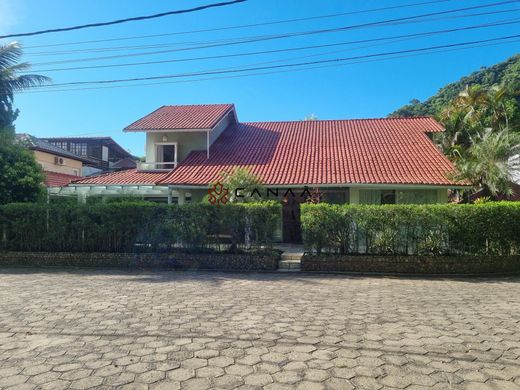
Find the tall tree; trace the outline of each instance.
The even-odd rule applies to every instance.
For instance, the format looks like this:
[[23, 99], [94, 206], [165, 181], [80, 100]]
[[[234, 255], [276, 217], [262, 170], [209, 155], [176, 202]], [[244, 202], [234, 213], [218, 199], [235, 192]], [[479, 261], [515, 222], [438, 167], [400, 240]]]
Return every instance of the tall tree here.
[[50, 79], [46, 76], [34, 74], [20, 74], [30, 69], [30, 64], [26, 62], [20, 62], [23, 52], [22, 47], [16, 42], [0, 45], [0, 132], [8, 136], [14, 136], [14, 122], [19, 114], [19, 110], [13, 107], [14, 95], [15, 93], [32, 87], [37, 86], [50, 82]]
[[49, 82], [49, 78], [41, 75], [29, 74], [20, 74], [29, 70], [30, 66], [27, 62], [20, 62], [23, 52], [20, 46], [16, 43], [0, 45], [0, 204], [19, 201], [35, 201], [41, 196], [42, 192], [43, 175], [40, 167], [36, 162], [32, 153], [15, 142], [15, 128], [14, 123], [20, 111], [13, 106], [15, 93], [22, 90]]

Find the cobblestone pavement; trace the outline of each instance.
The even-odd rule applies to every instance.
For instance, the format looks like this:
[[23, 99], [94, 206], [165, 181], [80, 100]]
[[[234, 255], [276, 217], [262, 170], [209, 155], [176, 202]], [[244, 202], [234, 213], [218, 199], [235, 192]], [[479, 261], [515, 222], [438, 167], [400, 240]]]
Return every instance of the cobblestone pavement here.
[[260, 274], [97, 271], [61, 271], [3, 270], [0, 274], [0, 388], [47, 389], [127, 388], [132, 389], [303, 389], [454, 388], [497, 389], [520, 388], [520, 278], [486, 279], [431, 279], [331, 276], [292, 274]]

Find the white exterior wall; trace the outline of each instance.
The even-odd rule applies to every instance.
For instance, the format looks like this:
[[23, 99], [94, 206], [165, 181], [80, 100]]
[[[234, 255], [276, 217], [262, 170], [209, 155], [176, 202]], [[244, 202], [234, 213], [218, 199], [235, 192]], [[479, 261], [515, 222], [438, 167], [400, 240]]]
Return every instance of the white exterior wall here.
[[[177, 143], [177, 156], [178, 162], [182, 161], [192, 151], [206, 151], [208, 144], [208, 138], [210, 146], [216, 140], [229, 125], [235, 117], [232, 111], [218, 123], [213, 129], [209, 131], [209, 138], [207, 130], [192, 129], [150, 132], [146, 132], [146, 145], [145, 150], [147, 163], [157, 162], [156, 157], [156, 144], [163, 142]], [[162, 140], [164, 136], [168, 139], [166, 141]]]

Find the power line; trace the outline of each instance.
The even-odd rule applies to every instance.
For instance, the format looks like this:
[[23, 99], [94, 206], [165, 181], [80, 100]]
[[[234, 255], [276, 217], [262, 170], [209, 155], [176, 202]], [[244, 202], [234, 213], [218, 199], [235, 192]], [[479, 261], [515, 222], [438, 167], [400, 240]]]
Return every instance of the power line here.
[[52, 33], [69, 31], [113, 25], [125, 23], [153, 19], [173, 15], [188, 13], [199, 11], [206, 9], [231, 5], [247, 1], [248, 0], [231, 0], [231, 1], [216, 3], [180, 10], [171, 11], [149, 15], [115, 20], [107, 22], [101, 22], [62, 28], [57, 28], [37, 31], [31, 32], [17, 33], [0, 36], [0, 39], [7, 38], [27, 36], [32, 36]]
[[[256, 42], [262, 40], [267, 40], [289, 37], [297, 36], [307, 31], [282, 34], [277, 34], [249, 36], [238, 38], [221, 39], [217, 40], [203, 41], [180, 42], [168, 43], [127, 46], [119, 46], [99, 48], [92, 48], [44, 52], [23, 53], [27, 56], [51, 56], [71, 55], [78, 53], [92, 53], [141, 49], [158, 48], [186, 45], [208, 45], [206, 46], [199, 46], [177, 49], [172, 51], [196, 50], [195, 49], [216, 47], [229, 44]], [[414, 20], [398, 22], [391, 22], [385, 23], [382, 25], [395, 25], [458, 18], [462, 18], [516, 12], [520, 11], [520, 7], [502, 10], [441, 17], [437, 18], [429, 18], [421, 20]], [[317, 34], [324, 32], [335, 32], [334, 29], [327, 29], [325, 30], [311, 30], [310, 33]], [[160, 54], [166, 52], [170, 52], [171, 50], [166, 51], [152, 52], [144, 52], [143, 55], [150, 54]], [[362, 28], [355, 25], [351, 28]], [[338, 28], [342, 30], [345, 26]], [[135, 55], [141, 55], [140, 52]]]
[[467, 47], [458, 47], [428, 52], [415, 53], [399, 55], [383, 58], [375, 58], [342, 63], [312, 66], [297, 69], [279, 70], [236, 75], [211, 77], [195, 79], [168, 81], [122, 85], [114, 85], [95, 87], [67, 88], [61, 89], [55, 89], [28, 91], [24, 91], [18, 92], [23, 94], [44, 93], [75, 91], [92, 90], [108, 89], [127, 88], [143, 86], [150, 86], [171, 84], [184, 83], [192, 83], [196, 82], [217, 80], [276, 74], [297, 72], [310, 70], [344, 66], [362, 63], [378, 62], [411, 57], [434, 54], [465, 50], [483, 47], [496, 46], [520, 41], [519, 39], [506, 42], [499, 42], [478, 44]]
[[[232, 42], [228, 42], [183, 48], [146, 52], [125, 54], [97, 57], [87, 57], [76, 59], [53, 61], [34, 63], [31, 65], [35, 66], [50, 65], [76, 62], [95, 61], [111, 59], [162, 54], [174, 52], [196, 50], [241, 44], [299, 36], [305, 36], [325, 33], [329, 33], [343, 31], [360, 28], [387, 25], [393, 23], [413, 23], [427, 21], [423, 20], [416, 21], [415, 19], [419, 19], [432, 16], [449, 13], [459, 12], [463, 10], [473, 9], [475, 7], [468, 7], [459, 9], [419, 15], [407, 17], [346, 26], [336, 28], [298, 32], [274, 35], [252, 37], [252, 39], [242, 39]], [[468, 15], [459, 15], [456, 17], [479, 16], [483, 14], [470, 14]], [[520, 2], [520, 0], [510, 0], [507, 2]], [[518, 10], [506, 10], [509, 12]]]
[[124, 63], [63, 68], [39, 69], [37, 71], [42, 73], [47, 72], [79, 70], [109, 68], [146, 65], [167, 63], [186, 62], [203, 60], [227, 58], [278, 53], [314, 49], [349, 45], [363, 43], [385, 41], [403, 38], [421, 37], [477, 29], [494, 27], [515, 24], [519, 23], [520, 18], [510, 19], [489, 23], [456, 28], [418, 33], [359, 40], [327, 44], [306, 46], [278, 49], [240, 53], [187, 58], [153, 61], [128, 63]]
[[145, 35], [95, 40], [68, 42], [53, 44], [41, 45], [25, 46], [25, 48], [32, 48], [51, 47], [73, 45], [116, 41], [151, 38], [178, 35], [184, 35], [207, 32], [211, 32], [228, 30], [282, 24], [304, 21], [321, 19], [352, 15], [390, 10], [406, 8], [452, 1], [453, 0], [432, 0], [434, 1], [429, 1], [392, 6], [376, 8], [324, 15], [310, 17], [282, 20], [259, 23], [229, 26], [215, 28], [186, 31], [159, 34]]
[[[79, 85], [87, 85], [108, 84], [149, 80], [160, 80], [173, 78], [201, 76], [210, 75], [245, 72], [272, 69], [288, 68], [301, 66], [331, 63], [362, 59], [418, 52], [439, 49], [456, 47], [482, 43], [501, 41], [520, 37], [520, 33], [516, 35], [512, 35], [480, 40], [442, 45], [420, 48], [370, 54], [351, 57], [322, 60], [269, 66], [244, 68], [244, 69], [213, 70], [167, 75], [128, 78], [124, 79], [95, 80], [87, 81], [79, 81], [54, 84], [50, 87], [72, 86]], [[40, 87], [31, 87], [34, 88], [42, 88]]]

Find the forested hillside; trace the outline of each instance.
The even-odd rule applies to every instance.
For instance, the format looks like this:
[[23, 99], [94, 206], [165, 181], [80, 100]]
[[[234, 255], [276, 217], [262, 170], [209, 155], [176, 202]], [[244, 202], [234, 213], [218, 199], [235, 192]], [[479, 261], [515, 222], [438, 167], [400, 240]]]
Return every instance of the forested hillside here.
[[503, 62], [494, 65], [488, 68], [484, 68], [447, 85], [440, 89], [438, 93], [423, 102], [416, 100], [412, 100], [409, 104], [402, 107], [393, 112], [388, 116], [395, 117], [401, 117], [427, 115], [432, 115], [437, 116], [445, 108], [449, 105], [452, 100], [458, 96], [460, 92], [464, 90], [466, 86], [479, 85], [485, 89], [489, 88], [496, 85], [508, 87], [515, 85], [520, 85], [520, 55], [516, 55]]

